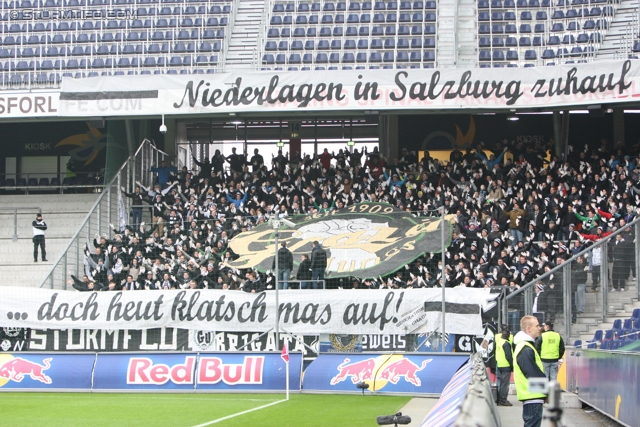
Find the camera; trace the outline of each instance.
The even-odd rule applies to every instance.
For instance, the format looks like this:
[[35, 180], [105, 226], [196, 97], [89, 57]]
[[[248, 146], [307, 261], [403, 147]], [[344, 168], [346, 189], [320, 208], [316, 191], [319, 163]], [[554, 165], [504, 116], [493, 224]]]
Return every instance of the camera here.
[[162, 117], [162, 121], [160, 126], [159, 128], [159, 132], [163, 134], [166, 134], [167, 132], [167, 127], [164, 122], [164, 114], [160, 117]]

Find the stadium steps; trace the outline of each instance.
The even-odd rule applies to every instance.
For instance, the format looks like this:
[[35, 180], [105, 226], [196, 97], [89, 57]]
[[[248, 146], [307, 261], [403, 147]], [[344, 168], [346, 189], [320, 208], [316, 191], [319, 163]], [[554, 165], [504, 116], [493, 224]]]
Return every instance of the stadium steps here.
[[[633, 46], [633, 42], [637, 39], [637, 35], [633, 35], [633, 24], [634, 18], [638, 13], [638, 4], [637, 0], [621, 0], [617, 7], [616, 12], [597, 54], [597, 59], [626, 59]], [[628, 34], [628, 26], [630, 26], [631, 34]]]
[[578, 316], [576, 324], [572, 325], [572, 334], [567, 344], [572, 344], [576, 339], [580, 339], [584, 342], [592, 339], [596, 330], [607, 330], [612, 328], [614, 319], [623, 319], [630, 318], [634, 309], [640, 307], [640, 301], [637, 300], [636, 293], [635, 281], [627, 281], [626, 292], [608, 292], [608, 305], [610, 308], [606, 318], [603, 322], [600, 312], [601, 298], [600, 292], [596, 293], [587, 293], [586, 297], [585, 312]]
[[478, 68], [477, 37], [477, 1], [473, 0], [459, 0], [458, 5], [458, 17], [457, 36], [458, 51], [457, 66], [460, 68]]
[[439, 0], [437, 4], [437, 26], [436, 67], [455, 67], [455, 42], [456, 38], [454, 33], [456, 28], [455, 21], [455, 9], [457, 5], [455, 0]]
[[228, 48], [226, 53], [225, 66], [231, 68], [248, 67], [254, 64], [257, 59], [258, 44], [260, 40], [260, 32], [266, 23], [263, 22], [264, 16], [265, 4], [264, 0], [240, 0], [237, 6], [236, 16], [233, 28], [229, 40]]
[[65, 195], [40, 195], [4, 196], [0, 197], [0, 206], [4, 207], [37, 206], [42, 209], [44, 219], [48, 227], [46, 234], [46, 245], [48, 262], [33, 263], [32, 222], [35, 217], [35, 211], [31, 210], [18, 213], [18, 239], [14, 242], [12, 237], [14, 224], [13, 213], [0, 212], [0, 275], [4, 280], [0, 281], [0, 286], [26, 286], [31, 287], [38, 286], [42, 280], [52, 267], [53, 263], [62, 252], [97, 199], [97, 194], [69, 194]]

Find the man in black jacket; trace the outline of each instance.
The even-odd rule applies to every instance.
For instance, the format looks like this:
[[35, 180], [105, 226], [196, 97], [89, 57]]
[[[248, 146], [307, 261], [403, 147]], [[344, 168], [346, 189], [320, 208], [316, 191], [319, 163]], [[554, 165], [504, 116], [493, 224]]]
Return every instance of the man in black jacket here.
[[300, 289], [307, 289], [310, 285], [310, 283], [306, 281], [312, 279], [311, 264], [308, 255], [304, 254], [301, 257], [301, 261], [297, 272], [296, 279], [300, 281]]
[[[281, 247], [277, 254], [278, 260], [278, 264], [277, 268], [276, 275], [278, 279], [278, 289], [288, 289], [288, 282], [291, 272], [293, 268], [293, 255], [287, 248], [286, 242], [282, 242]], [[273, 269], [276, 269], [275, 257], [272, 266]]]
[[518, 400], [523, 401], [523, 419], [525, 427], [540, 427], [542, 419], [544, 401], [547, 397], [546, 394], [529, 390], [529, 380], [533, 378], [546, 378], [541, 359], [534, 345], [535, 341], [540, 335], [541, 331], [537, 318], [530, 316], [524, 316], [520, 323], [521, 331], [517, 333], [514, 338], [515, 350], [513, 355], [514, 363], [514, 378]]
[[33, 232], [34, 256], [34, 262], [37, 262], [38, 254], [38, 246], [40, 246], [41, 252], [41, 257], [43, 262], [47, 261], [46, 257], [45, 240], [45, 231], [47, 230], [47, 226], [42, 217], [42, 213], [38, 213], [35, 220], [32, 222]]
[[314, 241], [311, 256], [311, 264], [313, 285], [313, 289], [318, 289], [318, 281], [324, 280], [325, 271], [327, 266], [327, 256], [326, 252], [322, 247], [318, 241]]
[[140, 186], [136, 186], [134, 193], [127, 193], [124, 187], [120, 187], [124, 195], [132, 199], [131, 213], [132, 217], [132, 225], [134, 230], [138, 230], [142, 221], [143, 201], [145, 200], [145, 196], [141, 192]]

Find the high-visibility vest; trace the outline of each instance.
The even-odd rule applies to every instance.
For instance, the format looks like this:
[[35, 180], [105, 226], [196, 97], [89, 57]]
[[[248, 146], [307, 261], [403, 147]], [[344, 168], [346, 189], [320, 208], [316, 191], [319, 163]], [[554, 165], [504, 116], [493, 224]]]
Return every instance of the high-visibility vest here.
[[508, 337], [511, 339], [506, 340], [500, 335], [495, 335], [495, 341], [496, 347], [495, 356], [498, 369], [499, 368], [504, 368], [511, 367], [507, 359], [503, 346], [505, 342], [509, 341], [511, 345], [512, 336]]
[[542, 341], [541, 349], [541, 353], [540, 355], [541, 359], [556, 359], [560, 358], [559, 350], [560, 342], [561, 337], [559, 333], [554, 331], [547, 331], [542, 333], [541, 337]]
[[542, 393], [533, 393], [529, 391], [528, 379], [524, 375], [517, 362], [517, 357], [525, 346], [531, 348], [535, 355], [536, 364], [544, 373], [544, 370], [540, 356], [530, 341], [520, 341], [517, 345], [513, 355], [514, 367], [514, 380], [516, 387], [517, 396], [520, 401], [535, 399], [543, 399], [547, 397], [547, 395]]

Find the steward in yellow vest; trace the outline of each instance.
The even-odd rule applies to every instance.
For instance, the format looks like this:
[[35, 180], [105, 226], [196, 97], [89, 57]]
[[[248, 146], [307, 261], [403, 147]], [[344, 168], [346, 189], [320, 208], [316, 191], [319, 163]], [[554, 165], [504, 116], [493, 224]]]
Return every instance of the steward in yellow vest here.
[[543, 413], [543, 404], [547, 394], [531, 392], [529, 389], [529, 379], [534, 378], [546, 378], [540, 357], [534, 345], [535, 339], [539, 337], [541, 332], [538, 320], [533, 316], [524, 316], [520, 321], [521, 330], [514, 338], [515, 349], [514, 354], [514, 378], [518, 400], [523, 401], [523, 415], [524, 425], [528, 427], [540, 427]]
[[497, 402], [498, 406], [513, 406], [507, 399], [511, 379], [511, 374], [513, 370], [513, 349], [512, 345], [513, 341], [513, 336], [510, 332], [507, 325], [502, 325], [501, 330], [501, 334], [495, 336], [495, 355], [497, 371]]

